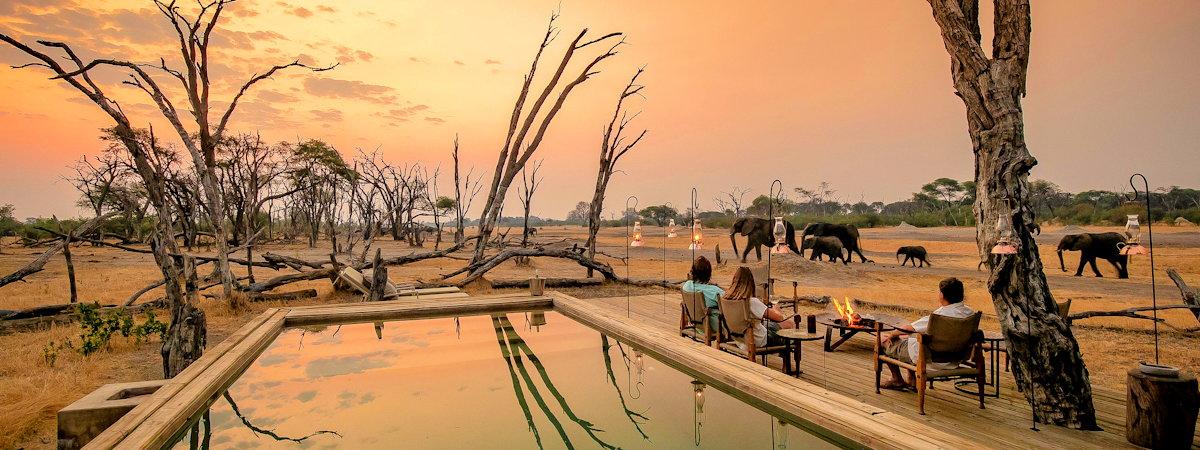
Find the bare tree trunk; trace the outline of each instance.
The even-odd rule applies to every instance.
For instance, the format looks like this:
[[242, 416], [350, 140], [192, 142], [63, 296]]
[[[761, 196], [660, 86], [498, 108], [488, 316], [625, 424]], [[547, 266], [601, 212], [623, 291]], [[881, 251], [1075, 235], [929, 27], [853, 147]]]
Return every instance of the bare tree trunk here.
[[[1026, 74], [1029, 57], [1030, 7], [1027, 0], [995, 0], [995, 33], [991, 58], [981, 49], [977, 0], [929, 0], [951, 61], [954, 86], [965, 106], [975, 158], [977, 194], [974, 206], [979, 253], [987, 258], [990, 271], [988, 286], [1013, 362], [1013, 373], [1019, 388], [1031, 398], [1038, 421], [1080, 429], [1097, 429], [1089, 376], [1076, 341], [1064, 318], [1059, 316], [1044, 273], [1036, 242], [1031, 235], [1028, 225], [1036, 222], [1029, 208], [1028, 172], [1037, 164], [1025, 145], [1021, 101], [1026, 89]], [[989, 255], [1001, 231], [1011, 232], [1020, 245], [1016, 255]], [[1010, 219], [1012, 230], [997, 230], [995, 225], [1002, 214]]]
[[76, 281], [75, 270], [70, 249], [71, 243], [71, 233], [65, 233], [63, 252], [67, 270], [70, 292], [70, 303], [77, 303], [78, 298]]
[[[164, 377], [170, 378], [175, 376], [200, 357], [206, 344], [206, 318], [204, 312], [198, 307], [197, 282], [194, 258], [185, 255], [182, 260], [185, 289], [181, 293], [178, 281], [165, 282], [165, 288], [168, 300], [174, 298], [184, 300], [171, 303], [171, 320], [167, 334], [164, 338], [162, 350]], [[180, 276], [173, 263], [160, 263], [165, 280], [179, 280]], [[165, 261], [173, 258], [163, 251], [165, 245], [155, 245], [155, 260]]]
[[[599, 158], [599, 166], [595, 188], [589, 211], [588, 222], [588, 238], [585, 244], [589, 259], [594, 260], [596, 252], [596, 238], [599, 230], [602, 210], [607, 187], [619, 159], [626, 153], [638, 144], [646, 134], [646, 130], [641, 131], [636, 138], [629, 142], [624, 142], [623, 134], [629, 123], [641, 112], [630, 115], [624, 108], [624, 100], [630, 96], [639, 95], [644, 86], [637, 85], [636, 80], [645, 69], [639, 69], [632, 77], [619, 96], [612, 118], [605, 128]], [[595, 274], [593, 267], [588, 267], [587, 277], [591, 277]]]
[[[509, 187], [517, 174], [539, 147], [549, 127], [574, 88], [583, 83], [598, 72], [595, 68], [600, 62], [616, 54], [616, 49], [623, 41], [617, 42], [584, 66], [577, 77], [563, 86], [556, 99], [545, 114], [540, 114], [542, 108], [559, 83], [575, 52], [588, 46], [622, 36], [622, 33], [610, 33], [589, 41], [583, 40], [589, 30], [583, 29], [568, 46], [555, 72], [529, 109], [525, 111], [525, 102], [529, 96], [530, 88], [542, 54], [556, 32], [553, 23], [558, 15], [552, 15], [545, 34], [526, 76], [513, 109], [504, 147], [500, 151], [488, 196], [481, 215], [479, 225], [480, 244], [476, 247], [472, 262], [482, 260], [484, 251], [497, 224], [501, 218], [500, 214]], [[540, 121], [531, 137], [529, 133], [540, 116]]]

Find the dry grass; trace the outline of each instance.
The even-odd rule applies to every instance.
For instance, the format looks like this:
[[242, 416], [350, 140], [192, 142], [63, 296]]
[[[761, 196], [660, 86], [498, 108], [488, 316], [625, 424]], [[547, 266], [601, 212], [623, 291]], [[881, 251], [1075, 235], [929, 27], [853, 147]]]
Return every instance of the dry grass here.
[[[957, 276], [966, 283], [969, 306], [988, 312], [993, 310], [985, 288], [986, 272], [977, 272], [973, 232], [966, 229], [944, 228], [902, 233], [891, 229], [864, 230], [863, 244], [876, 265], [815, 263], [789, 254], [773, 259], [773, 274], [800, 280], [799, 293], [856, 297], [880, 303], [932, 310], [937, 282], [947, 276]], [[61, 351], [54, 368], [43, 362], [42, 349], [47, 343], [75, 336], [79, 329], [73, 325], [0, 336], [0, 405], [0, 448], [50, 446], [54, 445], [56, 411], [103, 384], [158, 378], [161, 374], [158, 342], [135, 345], [117, 337], [111, 349], [88, 358]], [[1147, 321], [1107, 318], [1077, 322], [1074, 330], [1095, 384], [1122, 390], [1126, 371], [1139, 360], [1153, 358], [1153, 339]], [[1040, 248], [1054, 294], [1058, 299], [1075, 298], [1075, 310], [1113, 309], [1149, 304], [1149, 272], [1145, 259], [1133, 261], [1130, 280], [1116, 280], [1110, 267], [1100, 267], [1109, 278], [1074, 277], [1060, 272], [1054, 251], [1055, 229], [1046, 228]], [[118, 303], [158, 277], [150, 256], [85, 245], [74, 251], [81, 300]], [[620, 274], [640, 278], [680, 280], [686, 275], [691, 257], [685, 236], [667, 241], [665, 264], [661, 228], [645, 227], [646, 247], [632, 249], [630, 265], [603, 256]], [[4, 286], [3, 310], [66, 302], [68, 295], [64, 263], [58, 257], [26, 282]], [[1200, 237], [1195, 228], [1155, 230], [1165, 244], [1156, 249], [1158, 268], [1176, 267], [1192, 285], [1200, 285]], [[545, 277], [583, 277], [584, 269], [567, 260], [535, 260], [530, 268], [507, 262], [488, 275], [492, 279], [528, 278], [533, 270]], [[1161, 336], [1162, 361], [1200, 371], [1200, 336], [1170, 331]], [[253, 304], [249, 311], [231, 312], [223, 303], [206, 300], [203, 305], [208, 315], [210, 345], [216, 343], [270, 304]], [[392, 270], [389, 275], [396, 281], [437, 281], [440, 275], [461, 267], [464, 261], [438, 258]], [[617, 297], [665, 292], [659, 289], [607, 285], [562, 290], [581, 298]], [[897, 246], [924, 244], [935, 267], [919, 269], [897, 267], [892, 254]], [[6, 248], [0, 256], [0, 273], [9, 273], [33, 258], [41, 249]], [[321, 297], [300, 304], [355, 301], [355, 296], [332, 293], [328, 282], [316, 281], [288, 288], [317, 288]], [[601, 250], [614, 255], [624, 256], [625, 229], [604, 229], [600, 239]], [[719, 243], [725, 260], [734, 259], [727, 235], [722, 230], [706, 230], [705, 250], [699, 253], [713, 259], [713, 247]], [[318, 261], [328, 258], [326, 248], [309, 249], [302, 245], [275, 245], [268, 250]], [[553, 227], [540, 230], [538, 240], [545, 242], [581, 238], [585, 231], [579, 227]], [[1159, 303], [1179, 303], [1178, 292], [1163, 273], [1159, 273]], [[1197, 326], [1196, 319], [1183, 310], [1164, 314], [1173, 326]], [[386, 255], [402, 255], [418, 249], [387, 240], [379, 242]], [[736, 261], [718, 267], [713, 281], [726, 285], [736, 267]], [[473, 295], [493, 292], [485, 283], [467, 287]], [[270, 270], [255, 270], [259, 278], [277, 275]], [[778, 286], [781, 295], [791, 295], [791, 285]], [[161, 296], [161, 289], [148, 292], [143, 300]], [[1076, 254], [1066, 258], [1068, 267], [1079, 260]], [[983, 326], [995, 330], [998, 325], [990, 319]]]

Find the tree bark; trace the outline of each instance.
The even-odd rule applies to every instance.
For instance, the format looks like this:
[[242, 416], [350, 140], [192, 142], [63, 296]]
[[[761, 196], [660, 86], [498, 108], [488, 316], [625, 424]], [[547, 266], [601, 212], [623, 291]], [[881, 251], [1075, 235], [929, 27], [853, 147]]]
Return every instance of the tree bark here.
[[[992, 54], [990, 59], [981, 48], [977, 0], [928, 0], [951, 60], [951, 71], [956, 92], [965, 106], [975, 159], [977, 195], [974, 206], [978, 251], [987, 259], [990, 272], [988, 286], [1013, 362], [1013, 374], [1019, 388], [1030, 398], [1039, 421], [1079, 429], [1097, 429], [1089, 377], [1077, 343], [1065, 319], [1057, 315], [1056, 304], [1047, 284], [1037, 246], [1027, 226], [1035, 221], [1029, 206], [1028, 173], [1038, 163], [1030, 154], [1024, 141], [1021, 99], [1026, 91], [1026, 72], [1029, 58], [1030, 8], [1028, 0], [995, 0], [995, 25]], [[1001, 215], [1009, 216], [1012, 234], [1019, 246], [1016, 255], [989, 255], [1000, 234], [995, 225]]]
[[1126, 425], [1126, 435], [1129, 442], [1139, 446], [1157, 449], [1188, 449], [1192, 446], [1197, 420], [1197, 412], [1200, 407], [1200, 395], [1197, 391], [1197, 380], [1195, 375], [1189, 372], [1182, 372], [1178, 378], [1164, 378], [1144, 374], [1136, 367], [1129, 370], [1127, 378]]

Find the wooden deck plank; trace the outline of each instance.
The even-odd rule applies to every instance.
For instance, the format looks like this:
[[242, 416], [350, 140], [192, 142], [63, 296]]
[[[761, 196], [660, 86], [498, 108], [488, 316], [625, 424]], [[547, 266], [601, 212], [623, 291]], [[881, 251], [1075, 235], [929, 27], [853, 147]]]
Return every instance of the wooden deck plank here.
[[202, 409], [243, 371], [275, 338], [283, 328], [287, 310], [282, 310], [273, 315], [244, 339], [223, 355], [175, 395], [152, 415], [146, 419], [117, 445], [117, 448], [160, 448], [168, 444], [171, 437], [185, 426], [196, 412]]
[[[1030, 431], [1031, 413], [1025, 395], [1016, 391], [1011, 374], [1001, 370], [1001, 398], [986, 398], [986, 409], [979, 410], [974, 398], [957, 392], [949, 383], [940, 383], [927, 393], [926, 416], [917, 415], [914, 394], [888, 391], [875, 395], [868, 339], [857, 337], [835, 352], [825, 353], [817, 343], [805, 347], [802, 379], [874, 406], [914, 417], [923, 423], [948, 432], [956, 432], [984, 438], [989, 442], [1025, 447], [1059, 448], [1068, 447], [1108, 447], [1131, 448], [1124, 437], [1124, 396], [1110, 389], [1096, 389], [1094, 402], [1103, 432], [1087, 432], [1040, 424], [1039, 432]], [[629, 310], [633, 318], [674, 332], [678, 324], [678, 300], [670, 296], [664, 313], [661, 294], [630, 298]], [[627, 309], [625, 297], [586, 300], [623, 317]], [[776, 358], [770, 361], [777, 368], [781, 361]], [[1198, 438], [1194, 447], [1200, 447]]]
[[272, 317], [283, 314], [279, 309], [271, 308], [252, 319], [220, 343], [206, 350], [204, 355], [165, 384], [149, 398], [145, 400], [91, 441], [85, 448], [113, 448], [135, 428], [199, 375]]
[[987, 446], [983, 443], [923, 426], [908, 418], [860, 403], [844, 396], [755, 364], [748, 364], [744, 359], [708, 348], [700, 344], [680, 338], [676, 332], [663, 327], [653, 326], [593, 306], [589, 302], [552, 292], [555, 297], [555, 310], [656, 355], [665, 363], [693, 374], [709, 385], [725, 386], [725, 391], [770, 413], [809, 427], [829, 430], [860, 445], [875, 448], [964, 448]]

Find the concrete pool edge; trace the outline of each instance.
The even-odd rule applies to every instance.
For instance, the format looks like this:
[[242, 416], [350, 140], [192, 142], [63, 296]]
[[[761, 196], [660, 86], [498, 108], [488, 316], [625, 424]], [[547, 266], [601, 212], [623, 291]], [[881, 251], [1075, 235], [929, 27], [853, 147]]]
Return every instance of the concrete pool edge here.
[[371, 303], [358, 303], [269, 309], [250, 321], [204, 355], [148, 399], [87, 444], [84, 448], [162, 448], [190, 419], [242, 373], [286, 327], [325, 323], [343, 323], [426, 318], [453, 315], [472, 315], [511, 310], [552, 309], [601, 332], [645, 350], [659, 360], [768, 413], [804, 426], [808, 431], [843, 445], [877, 448], [973, 448], [987, 445], [942, 432], [912, 419], [874, 407], [735, 356], [683, 339], [669, 332], [597, 308], [588, 302], [555, 291], [535, 298], [524, 293], [438, 300], [436, 296]]

